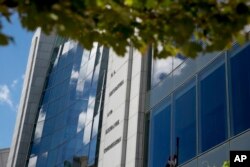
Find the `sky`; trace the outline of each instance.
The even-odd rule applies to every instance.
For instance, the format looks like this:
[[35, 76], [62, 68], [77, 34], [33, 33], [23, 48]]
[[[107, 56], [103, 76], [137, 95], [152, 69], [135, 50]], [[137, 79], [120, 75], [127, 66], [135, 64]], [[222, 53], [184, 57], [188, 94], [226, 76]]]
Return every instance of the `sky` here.
[[14, 37], [15, 41], [7, 46], [0, 46], [0, 148], [6, 148], [11, 146], [13, 131], [14, 131], [16, 116], [22, 88], [23, 80], [26, 68], [30, 45], [33, 32], [29, 32], [23, 28], [21, 26], [19, 22], [18, 15], [14, 14], [11, 19], [12, 20], [11, 24], [4, 21], [2, 22], [4, 27], [3, 32]]

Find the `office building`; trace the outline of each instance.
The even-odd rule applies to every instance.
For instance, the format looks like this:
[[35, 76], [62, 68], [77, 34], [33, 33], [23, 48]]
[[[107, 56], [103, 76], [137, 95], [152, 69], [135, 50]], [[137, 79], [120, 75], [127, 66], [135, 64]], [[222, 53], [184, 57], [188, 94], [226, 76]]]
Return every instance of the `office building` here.
[[165, 167], [168, 162], [169, 157], [176, 157], [179, 165], [184, 167], [221, 166], [229, 157], [229, 150], [250, 150], [250, 124], [248, 120], [250, 116], [250, 110], [247, 104], [250, 100], [250, 56], [250, 42], [241, 47], [236, 44], [231, 50], [200, 55], [195, 59], [188, 59], [180, 55], [163, 59], [153, 59], [152, 48], [143, 57], [134, 47], [127, 47], [126, 55], [118, 56], [113, 50], [94, 43], [92, 50], [87, 50], [74, 41], [61, 38], [55, 35], [45, 36], [39, 28], [33, 37], [19, 111], [8, 163], [9, 167], [35, 166], [42, 167], [48, 166], [115, 167]]
[[0, 149], [0, 167], [6, 167], [9, 153], [10, 149], [8, 148], [2, 148], [4, 149]]

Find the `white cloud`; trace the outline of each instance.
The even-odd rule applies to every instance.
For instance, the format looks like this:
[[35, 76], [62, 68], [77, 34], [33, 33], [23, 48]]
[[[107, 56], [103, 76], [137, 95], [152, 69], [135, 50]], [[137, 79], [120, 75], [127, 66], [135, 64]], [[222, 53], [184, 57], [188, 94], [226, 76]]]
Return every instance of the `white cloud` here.
[[8, 86], [6, 85], [0, 85], [0, 103], [1, 103], [9, 105], [12, 109], [13, 107], [13, 103], [11, 99], [10, 90]]
[[16, 86], [18, 82], [17, 78], [15, 81], [14, 79], [11, 85], [12, 88], [16, 88], [14, 87]]
[[73, 70], [71, 74], [71, 80], [77, 80], [79, 77], [79, 72], [75, 70]]
[[[154, 60], [153, 69], [153, 85], [154, 85], [162, 81], [163, 80], [171, 73], [175, 76], [181, 75], [181, 73], [183, 69], [186, 65], [185, 62], [183, 63], [184, 60], [180, 58], [176, 57], [168, 57], [165, 59], [158, 59]], [[178, 65], [183, 64], [180, 66]]]
[[85, 112], [81, 112], [78, 119], [77, 132], [77, 133], [81, 131], [84, 127], [85, 125], [86, 113]]

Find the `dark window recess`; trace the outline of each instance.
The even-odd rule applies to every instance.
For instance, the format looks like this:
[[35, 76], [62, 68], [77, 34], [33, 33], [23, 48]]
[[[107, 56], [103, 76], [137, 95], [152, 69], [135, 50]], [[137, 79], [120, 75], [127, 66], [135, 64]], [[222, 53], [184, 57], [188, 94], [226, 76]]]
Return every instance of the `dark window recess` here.
[[104, 153], [105, 153], [115, 146], [116, 145], [121, 141], [121, 137], [119, 138], [112, 143], [104, 149]]
[[112, 77], [117, 73], [115, 71], [111, 73], [111, 77]]
[[119, 88], [123, 85], [124, 81], [122, 80], [109, 94], [109, 96], [113, 95], [118, 89]]
[[106, 129], [105, 133], [107, 134], [112, 130], [119, 125], [119, 120], [116, 121], [116, 122], [107, 129]]
[[111, 110], [107, 113], [107, 117], [109, 117], [113, 112], [113, 110]]

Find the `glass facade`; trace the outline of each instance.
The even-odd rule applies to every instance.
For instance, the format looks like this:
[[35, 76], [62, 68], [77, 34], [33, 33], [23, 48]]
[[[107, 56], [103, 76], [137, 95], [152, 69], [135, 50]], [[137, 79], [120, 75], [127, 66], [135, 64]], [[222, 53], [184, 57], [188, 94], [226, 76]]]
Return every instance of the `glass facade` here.
[[199, 84], [200, 88], [200, 111], [199, 109], [200, 120], [199, 125], [200, 131], [201, 152], [205, 151], [214, 146], [224, 141], [227, 137], [227, 116], [226, 93], [225, 69], [225, 64], [221, 65], [221, 61], [212, 63], [207, 69], [201, 72]]
[[[250, 116], [250, 111], [248, 103], [250, 98], [250, 45], [249, 43], [242, 47], [223, 52], [217, 56], [213, 56], [210, 60], [206, 58], [197, 58], [191, 61], [183, 59], [182, 63], [167, 75], [173, 74], [177, 71], [187, 74], [185, 79], [177, 86], [170, 86], [180, 80], [179, 75], [163, 78], [163, 84], [156, 84], [161, 82], [159, 79], [159, 74], [154, 72], [154, 64], [157, 64], [159, 60], [153, 60], [151, 81], [152, 85], [151, 89], [148, 93], [150, 103], [148, 107], [150, 112], [149, 139], [148, 166], [152, 167], [165, 166], [169, 157], [178, 154], [178, 161], [180, 165], [224, 142], [228, 139], [250, 128], [250, 124], [248, 120]], [[163, 92], [167, 92], [163, 98], [159, 98], [157, 104], [155, 100], [156, 92]], [[192, 66], [193, 70], [183, 71], [182, 64]], [[180, 143], [177, 146], [177, 137]], [[164, 60], [168, 62], [169, 58]], [[167, 84], [171, 87], [167, 88]], [[180, 71], [178, 68], [182, 68]]]
[[33, 137], [30, 148], [30, 153], [29, 158], [27, 161], [28, 166], [35, 166], [39, 167], [52, 166], [64, 166], [76, 164], [81, 164], [89, 166], [96, 165], [98, 152], [97, 146], [100, 138], [99, 128], [100, 129], [103, 106], [105, 85], [106, 80], [105, 79], [108, 61], [108, 50], [105, 48], [95, 43], [90, 51], [83, 49], [79, 44], [72, 41], [69, 41], [55, 48], [52, 57], [51, 67], [47, 77], [47, 82], [44, 89]]
[[232, 109], [232, 134], [235, 135], [249, 128], [250, 128], [250, 120], [249, 122], [250, 114], [250, 109], [249, 105], [250, 97], [250, 69], [249, 71], [250, 63], [250, 47], [249, 45], [246, 47], [241, 51], [235, 54], [232, 54], [230, 58], [231, 70], [231, 87], [232, 93], [231, 91]]
[[156, 109], [156, 110], [151, 116], [151, 121], [152, 119], [151, 126], [151, 131], [150, 133], [152, 134], [150, 142], [150, 152], [150, 166], [165, 166], [167, 162], [168, 157], [167, 157], [170, 153], [170, 144], [171, 118], [171, 107], [170, 102], [169, 100], [165, 100], [163, 105]]
[[[196, 107], [196, 89], [194, 80], [192, 80], [175, 93], [174, 102], [174, 136], [173, 141], [175, 146], [178, 138], [179, 142], [178, 151], [179, 149], [179, 163], [185, 162], [187, 160], [194, 157], [196, 154], [196, 111], [195, 113]], [[176, 149], [175, 152], [177, 151]]]
[[168, 57], [164, 59], [159, 59], [157, 58], [152, 61], [152, 65], [151, 76], [152, 76], [151, 83], [152, 87], [154, 87], [156, 86], [162, 81], [168, 77], [168, 75], [171, 75], [172, 71], [178, 67], [183, 63], [186, 58], [185, 57], [181, 55], [179, 55], [172, 57]]

